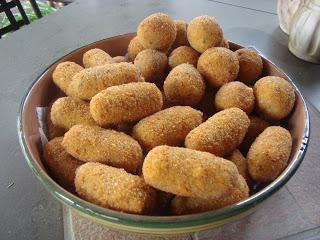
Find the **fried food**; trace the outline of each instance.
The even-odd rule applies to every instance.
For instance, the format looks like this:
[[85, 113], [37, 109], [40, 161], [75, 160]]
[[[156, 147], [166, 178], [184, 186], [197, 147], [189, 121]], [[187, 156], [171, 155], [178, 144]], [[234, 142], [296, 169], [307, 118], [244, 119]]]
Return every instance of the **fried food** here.
[[133, 82], [137, 82], [144, 81], [139, 71], [133, 64], [129, 63], [115, 63], [113, 64], [108, 64], [85, 69], [81, 71], [74, 76], [72, 81], [68, 89], [68, 95], [79, 98], [85, 100], [89, 100], [95, 95], [101, 91], [109, 87], [128, 83]]
[[90, 50], [89, 50], [83, 54], [83, 65], [87, 68], [98, 66], [105, 65], [105, 64], [114, 63], [114, 62], [111, 56], [106, 52], [101, 49], [95, 48]]
[[63, 128], [67, 130], [73, 126], [77, 124], [92, 125], [96, 125], [96, 124], [92, 117], [90, 113], [89, 103], [86, 102], [77, 98], [69, 97], [63, 97], [57, 99], [53, 104], [51, 108], [51, 119], [54, 125]]
[[54, 138], [63, 136], [64, 134], [67, 130], [63, 128], [57, 126], [53, 124], [52, 120], [51, 119], [51, 111], [52, 105], [54, 102], [53, 100], [49, 105], [47, 109], [46, 116], [46, 124], [47, 128], [46, 131], [46, 135], [49, 141], [50, 140]]
[[249, 184], [250, 185], [252, 181], [249, 175], [248, 170], [248, 161], [238, 149], [236, 149], [228, 155], [225, 158], [231, 161], [236, 165], [239, 172], [242, 177], [246, 180], [247, 184]]
[[76, 191], [79, 195], [79, 196], [88, 201], [106, 208], [117, 210], [130, 213], [143, 214], [149, 214], [154, 208], [156, 192], [152, 187], [148, 186], [141, 177], [127, 173], [122, 169], [115, 168], [98, 163], [85, 163], [77, 169], [75, 180]]
[[241, 143], [246, 133], [250, 123], [249, 119], [245, 112], [238, 108], [229, 108], [219, 112], [215, 114], [206, 121], [194, 129], [190, 131], [185, 140], [185, 146], [188, 148], [203, 151], [209, 152], [218, 156], [223, 156], [231, 152], [237, 148]]
[[261, 58], [257, 52], [255, 50], [247, 48], [238, 49], [238, 50], [234, 52], [236, 53], [239, 61], [239, 66], [240, 66], [239, 70], [238, 81], [244, 82], [245, 84], [249, 85], [253, 85], [258, 78], [262, 73], [263, 67], [263, 63]]
[[63, 62], [58, 64], [54, 71], [52, 75], [53, 81], [59, 88], [61, 90], [66, 94], [67, 94], [68, 90], [68, 88], [71, 82], [74, 75], [84, 69], [83, 68], [83, 67], [73, 62], [66, 61], [68, 62]]
[[169, 61], [168, 62], [170, 69], [172, 69], [177, 66], [184, 63], [188, 63], [191, 64], [196, 67], [197, 65], [198, 59], [200, 56], [200, 55], [197, 51], [190, 47], [186, 46], [180, 46], [172, 51], [169, 57]]
[[230, 161], [217, 157], [212, 154], [184, 148], [165, 146], [157, 146], [148, 153], [143, 164], [143, 175], [146, 183], [160, 190], [183, 196], [198, 197], [208, 199], [224, 197], [228, 195], [233, 188], [237, 186], [239, 174], [235, 164]]
[[115, 130], [104, 129], [97, 126], [81, 125], [75, 125], [65, 134], [62, 143], [63, 146], [69, 154], [78, 159], [87, 162], [99, 162], [107, 164], [114, 167], [123, 168], [128, 172], [134, 173], [140, 165], [142, 161], [142, 150], [139, 144], [131, 137], [121, 132], [113, 131]]
[[159, 51], [152, 49], [146, 49], [142, 51], [136, 56], [136, 57], [134, 61], [134, 66], [140, 71], [146, 82], [154, 82], [163, 80], [166, 68], [167, 68], [168, 60], [167, 56], [163, 53]]
[[230, 82], [223, 85], [218, 91], [215, 96], [215, 107], [219, 110], [221, 110], [233, 107], [237, 107], [239, 108], [248, 114], [249, 114], [253, 111], [255, 104], [255, 98], [253, 93], [253, 89], [247, 86], [243, 83], [238, 81], [233, 81], [235, 82]]
[[132, 61], [134, 61], [135, 58], [138, 54], [139, 53], [143, 50], [145, 49], [140, 42], [137, 36], [133, 38], [130, 42], [128, 46], [128, 50], [127, 50], [129, 58]]
[[44, 159], [46, 164], [53, 176], [56, 181], [62, 186], [66, 188], [71, 191], [74, 191], [74, 184], [75, 172], [77, 168], [85, 162], [83, 162], [78, 160], [67, 153], [61, 144], [63, 137], [57, 137], [48, 142], [44, 147]]
[[292, 139], [291, 135], [289, 131], [279, 126], [270, 126], [263, 131], [255, 140], [251, 146], [248, 152], [247, 156], [249, 173], [251, 177], [255, 180], [260, 181], [271, 181], [277, 178], [281, 173], [287, 165], [288, 161], [291, 151], [292, 143]]
[[184, 63], [184, 64], [179, 65], [172, 70], [168, 75], [165, 81], [163, 86], [165, 95], [168, 100], [174, 104], [179, 105], [186, 105], [193, 106], [199, 103], [203, 97], [205, 93], [205, 84], [203, 79], [200, 73], [192, 65]]
[[99, 125], [104, 126], [121, 123], [137, 121], [156, 112], [161, 110], [163, 103], [161, 91], [153, 83], [141, 82], [139, 83], [132, 83], [115, 86], [105, 89], [92, 98], [90, 105], [90, 111], [93, 118]]
[[201, 53], [205, 52], [208, 49], [212, 47], [216, 47], [220, 45], [220, 44], [223, 39], [223, 33], [222, 29], [216, 19], [210, 16], [201, 16], [194, 18], [189, 24], [187, 30], [187, 37], [190, 44], [194, 49]]
[[124, 56], [115, 56], [117, 57], [113, 57], [113, 61], [114, 63], [129, 62], [127, 58]]
[[160, 51], [166, 52], [172, 45], [176, 38], [176, 33], [177, 33], [175, 24], [173, 20], [167, 15], [163, 13], [154, 13], [141, 21], [138, 27], [137, 31], [137, 35], [140, 42], [144, 48], [156, 49]]
[[204, 77], [210, 85], [217, 88], [222, 86], [224, 84], [232, 81], [236, 79], [238, 75], [239, 69], [239, 62], [235, 53], [228, 49], [223, 47], [214, 47], [216, 48], [211, 48], [205, 51], [199, 58], [198, 62], [197, 67], [199, 71]]
[[172, 49], [179, 48], [177, 47], [184, 46], [190, 46], [190, 45], [187, 38], [187, 30], [188, 24], [183, 20], [174, 20], [175, 25], [176, 27], [176, 31], [177, 31], [175, 40], [173, 44], [172, 45]]
[[289, 82], [284, 79], [280, 77], [271, 76], [267, 76], [260, 79], [255, 83], [254, 88], [253, 87], [256, 100], [256, 106], [259, 113], [263, 117], [268, 120], [272, 120], [275, 121], [280, 120], [288, 116], [292, 110], [294, 106], [295, 100], [295, 94], [294, 89]]
[[270, 126], [270, 124], [266, 121], [259, 117], [255, 116], [249, 116], [250, 122], [250, 124], [248, 130], [240, 147], [243, 152], [246, 153], [249, 149], [251, 145], [258, 135], [263, 132], [266, 128]]
[[234, 188], [230, 194], [223, 198], [209, 199], [205, 199], [194, 197], [185, 197], [179, 196], [175, 196], [171, 202], [171, 212], [176, 215], [188, 214], [197, 213], [223, 208], [243, 200], [249, 197], [249, 189], [247, 184], [243, 177], [239, 175], [239, 186]]
[[132, 136], [138, 141], [146, 153], [156, 146], [162, 145], [179, 146], [183, 145], [186, 135], [194, 128], [201, 124], [202, 120], [202, 114], [201, 112], [190, 107], [184, 106], [177, 106], [175, 107], [167, 108], [141, 120], [135, 125], [132, 132]]

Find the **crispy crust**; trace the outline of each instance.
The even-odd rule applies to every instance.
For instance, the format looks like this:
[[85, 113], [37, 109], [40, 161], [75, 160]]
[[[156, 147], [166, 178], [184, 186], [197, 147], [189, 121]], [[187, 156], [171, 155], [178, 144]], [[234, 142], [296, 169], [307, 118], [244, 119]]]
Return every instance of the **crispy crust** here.
[[183, 20], [174, 20], [174, 21], [176, 28], [177, 32], [175, 40], [172, 46], [172, 49], [179, 48], [177, 47], [184, 46], [190, 46], [190, 45], [187, 38], [187, 30], [188, 24]]
[[107, 64], [112, 63], [114, 62], [111, 56], [107, 53], [101, 49], [95, 48], [89, 50], [83, 54], [83, 65], [87, 68], [104, 65]]
[[172, 51], [169, 57], [169, 59], [168, 63], [170, 68], [172, 69], [177, 66], [184, 63], [188, 63], [193, 65], [195, 68], [197, 65], [198, 59], [200, 56], [200, 55], [197, 51], [190, 47], [186, 46], [180, 46]]
[[113, 57], [113, 62], [116, 63], [127, 62], [131, 62], [126, 58], [128, 57], [122, 56], [115, 56], [117, 57]]
[[130, 42], [128, 46], [128, 50], [127, 50], [129, 58], [131, 61], [135, 61], [134, 60], [138, 54], [139, 53], [143, 50], [145, 49], [140, 42], [137, 36], [133, 38]]

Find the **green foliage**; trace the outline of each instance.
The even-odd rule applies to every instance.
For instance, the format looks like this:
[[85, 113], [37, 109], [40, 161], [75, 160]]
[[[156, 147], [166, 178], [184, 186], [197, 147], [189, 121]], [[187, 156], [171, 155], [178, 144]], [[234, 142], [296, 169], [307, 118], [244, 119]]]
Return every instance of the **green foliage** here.
[[[21, 2], [22, 5], [30, 22], [31, 22], [37, 19], [37, 18], [33, 10], [29, 1], [25, 1], [27, 2]], [[42, 2], [38, 2], [37, 0], [37, 3], [41, 12], [43, 16], [45, 16], [55, 11], [56, 11], [56, 9]], [[5, 15], [4, 17], [0, 22], [0, 28], [2, 28], [9, 25], [10, 23], [7, 17]], [[22, 18], [19, 12], [13, 14], [16, 20], [18, 21], [22, 19]]]

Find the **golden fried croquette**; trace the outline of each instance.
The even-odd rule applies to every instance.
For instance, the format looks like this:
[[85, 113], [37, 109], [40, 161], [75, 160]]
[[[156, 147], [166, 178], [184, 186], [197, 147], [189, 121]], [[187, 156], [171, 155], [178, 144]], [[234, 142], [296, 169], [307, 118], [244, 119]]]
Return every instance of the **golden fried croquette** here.
[[206, 121], [197, 127], [190, 131], [185, 140], [185, 146], [188, 148], [212, 153], [218, 156], [223, 156], [233, 151], [239, 146], [243, 139], [246, 133], [250, 123], [249, 119], [245, 112], [238, 108], [229, 108], [219, 112], [215, 114]]
[[176, 28], [177, 33], [176, 36], [174, 43], [172, 45], [172, 49], [179, 48], [177, 47], [184, 46], [188, 46], [190, 45], [187, 38], [187, 28], [188, 24], [183, 20], [174, 20], [174, 21]]
[[129, 59], [133, 62], [135, 58], [138, 54], [140, 52], [145, 49], [140, 42], [137, 36], [133, 38], [130, 42], [128, 46], [128, 49], [127, 50]]
[[74, 75], [84, 69], [83, 68], [83, 67], [73, 62], [72, 62], [66, 61], [68, 62], [63, 62], [58, 64], [54, 71], [52, 75], [53, 81], [59, 88], [61, 90], [66, 94], [67, 94], [67, 91], [70, 84]]
[[236, 185], [237, 187], [239, 174], [235, 164], [230, 161], [217, 157], [212, 154], [184, 148], [165, 146], [164, 145], [153, 148], [147, 155], [143, 164], [143, 175], [146, 183], [160, 190], [183, 196], [197, 197], [209, 199], [224, 197], [228, 195]]
[[51, 112], [52, 104], [53, 104], [55, 100], [51, 101], [47, 109], [46, 116], [46, 124], [47, 128], [46, 131], [46, 135], [49, 141], [50, 140], [54, 138], [63, 136], [64, 134], [67, 130], [63, 128], [57, 126], [53, 124], [53, 123], [51, 119]]
[[259, 117], [255, 116], [249, 116], [250, 122], [250, 124], [247, 132], [240, 147], [243, 152], [246, 153], [249, 149], [251, 145], [258, 135], [263, 132], [266, 128], [270, 126], [270, 124], [266, 121]]
[[172, 51], [169, 57], [168, 63], [171, 70], [172, 69], [180, 64], [187, 63], [191, 64], [196, 67], [197, 67], [197, 62], [200, 55], [197, 51], [190, 47], [186, 46], [180, 46]]
[[129, 62], [127, 58], [124, 56], [115, 56], [117, 57], [113, 57], [113, 61], [114, 63]]
[[227, 159], [233, 162], [237, 167], [238, 171], [242, 177], [246, 180], [247, 184], [251, 185], [251, 179], [248, 172], [248, 164], [247, 160], [243, 155], [238, 149], [236, 149], [225, 157]]
[[179, 105], [186, 105], [193, 106], [199, 103], [203, 97], [205, 92], [205, 84], [203, 79], [201, 75], [193, 65], [184, 63], [184, 64], [179, 65], [172, 70], [170, 72], [164, 82], [163, 86], [165, 95], [168, 100], [174, 104]]
[[105, 65], [105, 64], [114, 63], [114, 62], [111, 56], [107, 53], [101, 49], [95, 48], [90, 50], [89, 50], [83, 54], [83, 65], [87, 68], [98, 66]]
[[239, 65], [240, 67], [239, 69], [238, 80], [244, 82], [244, 83], [252, 86], [261, 74], [263, 69], [263, 63], [261, 58], [257, 52], [255, 50], [247, 48], [243, 48], [238, 50], [234, 52], [236, 53], [239, 61]]
[[228, 48], [229, 50], [229, 43], [227, 39], [225, 38], [224, 37], [219, 46], [222, 47]]
[[93, 118], [99, 125], [104, 126], [115, 124], [137, 121], [143, 118], [161, 110], [163, 103], [161, 91], [157, 88], [155, 84], [144, 82], [139, 83], [133, 83], [125, 84], [108, 88], [102, 91], [92, 98], [90, 105], [90, 111]]
[[248, 152], [247, 156], [249, 173], [252, 178], [257, 181], [271, 181], [277, 178], [281, 173], [287, 165], [288, 160], [291, 152], [292, 143], [292, 139], [291, 135], [289, 131], [279, 126], [270, 126], [265, 129], [255, 140], [251, 146]]
[[81, 125], [74, 125], [69, 131], [65, 133], [62, 143], [63, 146], [69, 154], [78, 159], [87, 162], [99, 162], [107, 164], [114, 167], [123, 168], [129, 172], [134, 173], [140, 165], [142, 161], [142, 150], [139, 144], [131, 137], [121, 132], [113, 131], [115, 130], [104, 129], [97, 126]]
[[132, 136], [139, 142], [145, 152], [147, 152], [153, 148], [160, 145], [180, 146], [183, 145], [186, 135], [194, 128], [201, 124], [202, 120], [202, 113], [199, 111], [187, 106], [175, 106], [158, 112], [139, 121], [134, 127], [132, 132]]
[[146, 82], [155, 82], [158, 80], [163, 80], [166, 68], [167, 68], [168, 60], [167, 56], [163, 53], [159, 51], [152, 49], [146, 49], [142, 51], [136, 56], [136, 57], [134, 61], [134, 66], [140, 71]]
[[243, 200], [249, 197], [249, 189], [247, 184], [243, 177], [239, 175], [239, 186], [234, 188], [231, 193], [226, 196], [227, 197], [212, 199], [205, 199], [194, 197], [186, 197], [178, 196], [174, 197], [171, 203], [171, 212], [176, 215], [180, 215], [187, 214], [197, 213], [214, 210], [226, 207], [233, 204]]
[[67, 130], [73, 126], [77, 124], [92, 125], [96, 125], [96, 124], [92, 117], [90, 113], [89, 103], [77, 98], [69, 97], [63, 97], [57, 99], [53, 104], [51, 108], [51, 119], [54, 125], [63, 128]]
[[154, 13], [141, 21], [138, 27], [137, 31], [137, 35], [140, 42], [144, 48], [149, 49], [154, 49], [165, 52], [171, 47], [176, 38], [176, 27], [174, 21], [167, 15], [163, 13]]
[[201, 16], [194, 18], [189, 24], [187, 30], [187, 37], [190, 44], [194, 49], [201, 53], [205, 52], [206, 50], [210, 48], [219, 46], [221, 42], [223, 39], [223, 32], [219, 24], [216, 19], [210, 16]]
[[228, 49], [223, 47], [214, 47], [216, 48], [211, 48], [207, 50], [199, 57], [197, 67], [199, 71], [204, 77], [208, 82], [211, 85], [216, 88], [220, 87], [224, 84], [232, 81], [236, 79], [238, 75], [239, 67], [239, 62], [235, 53]]
[[295, 100], [295, 93], [294, 89], [290, 83], [284, 79], [280, 77], [272, 76], [268, 76], [260, 79], [255, 83], [254, 88], [253, 87], [256, 100], [256, 106], [258, 111], [264, 118], [268, 120], [272, 120], [276, 121], [287, 117], [292, 110], [294, 106]]
[[74, 181], [76, 168], [83, 164], [85, 162], [80, 161], [68, 154], [61, 144], [63, 137], [57, 137], [48, 142], [44, 147], [44, 159], [46, 164], [54, 179], [62, 186], [66, 188], [71, 191], [74, 191]]
[[95, 95], [101, 91], [109, 87], [126, 83], [144, 81], [139, 71], [133, 64], [129, 63], [115, 63], [113, 64], [108, 64], [101, 66], [94, 67], [82, 70], [74, 76], [72, 81], [68, 89], [68, 94], [71, 96], [77, 97], [84, 100], [89, 100]]
[[106, 208], [117, 210], [130, 213], [141, 214], [149, 214], [154, 208], [156, 195], [156, 191], [151, 187], [147, 185], [141, 177], [127, 173], [122, 169], [115, 168], [99, 163], [85, 163], [76, 170], [76, 174], [75, 181], [76, 191], [79, 195], [79, 196], [88, 201]]
[[221, 110], [233, 107], [237, 107], [239, 108], [248, 114], [249, 114], [253, 111], [255, 104], [255, 98], [253, 93], [253, 89], [247, 86], [243, 83], [238, 81], [233, 81], [235, 82], [230, 82], [223, 85], [217, 92], [215, 96], [215, 107], [219, 110]]

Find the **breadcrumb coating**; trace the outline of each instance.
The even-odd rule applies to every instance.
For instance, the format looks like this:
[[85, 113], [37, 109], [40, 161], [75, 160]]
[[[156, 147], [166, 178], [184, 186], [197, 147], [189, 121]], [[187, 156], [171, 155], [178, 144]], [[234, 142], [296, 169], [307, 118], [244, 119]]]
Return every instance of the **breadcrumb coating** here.
[[64, 148], [61, 144], [64, 137], [58, 137], [51, 140], [44, 146], [44, 150], [43, 154], [45, 162], [53, 176], [56, 181], [62, 186], [73, 192], [74, 190], [74, 184], [75, 172], [77, 168], [85, 162], [80, 161], [68, 154]]
[[202, 114], [201, 112], [190, 107], [184, 106], [176, 106], [158, 112], [139, 121], [134, 127], [132, 132], [132, 136], [138, 141], [146, 153], [156, 146], [162, 145], [179, 146], [183, 145], [186, 135], [194, 128], [201, 124], [202, 120]]
[[53, 124], [52, 120], [51, 119], [51, 108], [54, 101], [51, 101], [47, 109], [46, 116], [46, 122], [47, 130], [46, 134], [49, 141], [50, 140], [54, 138], [63, 136], [64, 134], [67, 130], [63, 128], [57, 126]]
[[172, 51], [169, 57], [169, 62], [168, 62], [170, 69], [172, 69], [181, 64], [186, 63], [192, 64], [195, 67], [197, 67], [197, 63], [200, 56], [200, 55], [197, 51], [190, 47], [186, 46], [180, 46]]
[[126, 58], [128, 57], [122, 56], [115, 56], [117, 57], [113, 57], [113, 62], [116, 63], [127, 62], [131, 62]]
[[139, 53], [145, 49], [140, 42], [137, 36], [133, 38], [130, 42], [128, 46], [128, 50], [127, 50], [129, 58], [132, 62], [133, 62], [135, 58], [138, 54]]
[[155, 84], [144, 82], [138, 83], [131, 83], [118, 86], [114, 86], [100, 92], [100, 93], [93, 97], [90, 103], [90, 111], [94, 119], [99, 125], [104, 126], [121, 123], [137, 121], [156, 112], [161, 110], [163, 102], [161, 91], [157, 88]]
[[143, 161], [142, 150], [139, 144], [131, 137], [121, 132], [113, 131], [115, 130], [104, 129], [97, 126], [81, 125], [75, 125], [66, 133], [65, 133], [62, 144], [66, 151], [74, 157], [85, 162], [100, 162], [114, 167], [123, 168], [130, 173], [134, 173]]
[[241, 143], [246, 133], [250, 123], [248, 116], [242, 110], [238, 108], [229, 108], [219, 112], [215, 114], [206, 121], [194, 129], [190, 131], [185, 140], [185, 146], [188, 148], [203, 151], [209, 152], [218, 156], [223, 156], [231, 152], [237, 148]]
[[76, 173], [75, 182], [76, 190], [79, 196], [90, 202], [107, 208], [129, 213], [143, 214], [147, 214], [153, 211], [156, 197], [156, 191], [146, 184], [141, 177], [127, 173], [122, 169], [115, 168], [98, 163], [85, 163], [77, 169]]
[[176, 31], [177, 31], [175, 40], [173, 44], [172, 45], [172, 49], [179, 48], [177, 47], [184, 46], [190, 46], [190, 45], [187, 38], [187, 30], [188, 24], [183, 20], [174, 20], [174, 23], [176, 27]]
[[83, 65], [87, 68], [104, 65], [107, 64], [114, 63], [114, 62], [111, 56], [106, 52], [101, 49], [95, 48], [90, 50], [89, 50], [83, 54]]
[[54, 125], [61, 127], [67, 130], [73, 126], [77, 124], [92, 125], [96, 125], [96, 124], [92, 117], [90, 113], [89, 103], [86, 102], [77, 98], [69, 97], [63, 97], [57, 99], [53, 104], [51, 108], [51, 119]]
[[77, 97], [84, 100], [89, 100], [95, 95], [101, 91], [109, 87], [128, 83], [133, 82], [137, 82], [144, 81], [138, 69], [131, 63], [115, 63], [113, 64], [108, 64], [85, 69], [81, 71], [74, 76], [72, 81], [68, 89], [68, 95], [72, 96]]
[[238, 170], [240, 174], [246, 181], [248, 185], [251, 185], [252, 181], [249, 175], [248, 170], [248, 161], [238, 149], [236, 149], [228, 155], [225, 158], [231, 161], [236, 165]]
[[53, 80], [53, 81], [59, 88], [61, 90], [66, 94], [69, 86], [72, 80], [74, 75], [84, 69], [83, 68], [83, 67], [73, 62], [67, 61], [68, 62], [63, 62], [58, 64], [54, 71], [52, 76]]
[[184, 148], [165, 146], [157, 146], [148, 153], [143, 164], [143, 175], [146, 183], [160, 190], [183, 196], [197, 197], [209, 199], [227, 196], [236, 185], [237, 187], [239, 174], [235, 164], [230, 161], [217, 157], [212, 154]]
[[277, 178], [281, 173], [287, 165], [288, 161], [291, 151], [292, 143], [292, 139], [291, 135], [289, 131], [279, 126], [270, 126], [263, 131], [255, 140], [251, 146], [247, 155], [249, 172], [251, 176], [254, 180], [261, 181], [271, 181]]

